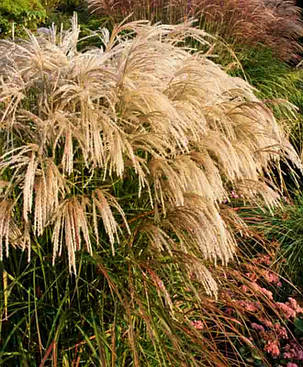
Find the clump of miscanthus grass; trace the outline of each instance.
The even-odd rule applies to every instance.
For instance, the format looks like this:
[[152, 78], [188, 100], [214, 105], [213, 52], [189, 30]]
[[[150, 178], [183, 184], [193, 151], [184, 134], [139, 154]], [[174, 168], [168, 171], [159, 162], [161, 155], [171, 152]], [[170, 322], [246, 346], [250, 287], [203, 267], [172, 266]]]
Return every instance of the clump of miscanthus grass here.
[[[202, 53], [191, 55], [185, 47], [176, 47], [190, 36], [205, 44], [206, 34], [185, 24], [174, 26], [163, 25], [153, 26], [145, 22], [136, 22], [116, 27], [111, 35], [103, 30], [104, 48], [90, 50], [82, 53], [77, 51], [79, 29], [74, 19], [73, 28], [58, 35], [53, 28], [48, 38], [29, 35], [29, 40], [18, 43], [4, 41], [0, 44], [2, 57], [0, 61], [1, 145], [1, 254], [9, 255], [9, 245], [16, 245], [28, 250], [29, 258], [33, 238], [40, 238], [50, 229], [53, 246], [53, 262], [66, 247], [71, 271], [76, 272], [75, 252], [84, 246], [89, 253], [102, 242], [108, 243], [114, 256], [116, 247], [135, 241], [139, 233], [146, 235], [151, 247], [158, 251], [172, 251], [176, 249], [197, 255], [199, 259], [227, 262], [232, 256], [236, 244], [231, 231], [220, 212], [220, 204], [226, 195], [226, 185], [232, 185], [248, 200], [257, 200], [261, 196], [270, 207], [280, 198], [271, 176], [264, 177], [263, 172], [270, 172], [272, 161], [278, 163], [281, 157], [289, 159], [299, 165], [298, 159], [272, 114], [254, 95], [249, 85], [241, 79], [230, 77]], [[134, 182], [128, 195], [146, 208], [137, 216], [129, 211], [129, 203], [119, 196], [117, 187]], [[200, 274], [207, 288], [214, 290], [205, 268]], [[123, 31], [133, 32], [133, 39], [123, 35]]]
[[89, 9], [93, 12], [109, 16], [116, 20], [132, 15], [132, 19], [150, 19], [163, 22], [177, 23], [189, 17], [194, 17], [200, 20], [200, 25], [205, 29], [223, 38], [229, 42], [234, 42], [234, 47], [241, 49], [241, 45], [255, 46], [261, 43], [271, 48], [276, 56], [283, 60], [298, 61], [302, 48], [299, 41], [303, 34], [303, 24], [301, 16], [301, 11], [294, 0], [220, 0], [147, 0], [143, 2], [136, 0], [87, 0]]
[[[287, 160], [300, 167], [300, 161], [270, 110], [256, 98], [252, 89], [245, 81], [228, 75], [202, 52], [194, 53], [186, 45], [189, 37], [211, 49], [212, 38], [190, 24], [170, 25], [152, 25], [144, 20], [115, 26], [111, 34], [104, 28], [100, 34], [104, 47], [78, 52], [79, 28], [74, 17], [70, 30], [58, 32], [53, 28], [48, 35], [36, 36], [30, 33], [28, 39], [17, 42], [2, 41], [0, 45], [0, 162], [1, 190], [0, 213], [0, 257], [9, 257], [11, 246], [27, 250], [29, 262], [32, 250], [40, 254], [51, 248], [53, 263], [61, 255], [67, 256], [69, 272], [77, 274], [77, 254], [83, 248], [91, 255], [115, 303], [124, 309], [128, 326], [126, 331], [135, 367], [148, 356], [138, 347], [140, 324], [144, 323], [145, 333], [154, 349], [165, 348], [165, 354], [159, 354], [159, 359], [182, 363], [194, 365], [219, 365], [223, 363], [210, 340], [196, 333], [188, 318], [178, 307], [178, 297], [183, 297], [185, 287], [193, 288], [196, 301], [206, 295], [217, 295], [217, 284], [211, 274], [212, 266], [218, 262], [225, 264], [232, 258], [236, 247], [235, 231], [240, 220], [235, 212], [222, 204], [231, 188], [237, 191], [245, 201], [273, 206], [279, 202], [279, 190], [271, 173], [272, 165], [279, 166], [280, 160]], [[144, 320], [135, 324], [134, 316]], [[193, 341], [194, 351], [186, 346]], [[39, 261], [50, 261], [46, 256]], [[162, 320], [155, 325], [155, 318]], [[196, 349], [203, 350], [203, 357]]]

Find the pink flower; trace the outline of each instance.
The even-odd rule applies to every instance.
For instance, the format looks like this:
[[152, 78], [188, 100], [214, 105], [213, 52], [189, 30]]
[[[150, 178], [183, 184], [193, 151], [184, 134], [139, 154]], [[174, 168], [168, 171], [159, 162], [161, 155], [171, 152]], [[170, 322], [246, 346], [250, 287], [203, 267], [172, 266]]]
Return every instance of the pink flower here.
[[196, 329], [198, 330], [202, 330], [204, 327], [203, 323], [201, 322], [203, 321], [197, 320], [193, 320], [195, 321], [191, 321], [192, 326]]
[[278, 307], [284, 314], [287, 319], [294, 318], [296, 317], [296, 311], [292, 309], [289, 305], [285, 303], [286, 304], [279, 302], [276, 303]]
[[286, 367], [297, 367], [299, 366], [295, 363], [288, 362]]
[[247, 293], [248, 289], [249, 288], [245, 285], [243, 285], [239, 288], [245, 293]]
[[282, 339], [288, 339], [288, 334], [286, 328], [277, 323], [277, 324], [274, 325], [274, 330], [275, 328], [278, 337]]
[[233, 189], [231, 192], [231, 197], [234, 198], [239, 198], [239, 196]]
[[255, 282], [253, 282], [252, 285], [254, 289], [262, 293], [266, 296], [271, 300], [273, 299], [273, 297], [272, 292], [268, 290], [265, 288], [263, 288], [260, 286]]
[[253, 282], [255, 282], [258, 278], [256, 274], [254, 273], [246, 273], [245, 276], [246, 274], [247, 278]]
[[287, 359], [292, 359], [293, 358], [293, 354], [290, 352], [284, 352], [283, 355], [284, 358]]
[[280, 351], [279, 349], [278, 342], [277, 340], [273, 340], [271, 341], [270, 341], [265, 345], [264, 350], [268, 353], [269, 353], [274, 357], [276, 357], [280, 355]]
[[255, 312], [259, 309], [258, 308], [257, 306], [254, 302], [244, 301], [239, 301], [238, 304], [244, 308], [245, 308], [246, 311]]
[[260, 320], [265, 326], [269, 328], [273, 328], [273, 323], [269, 320], [262, 318], [260, 318]]
[[269, 255], [262, 255], [264, 256], [260, 256], [252, 261], [255, 263], [258, 264], [271, 265], [271, 261], [272, 262]]
[[288, 302], [285, 303], [290, 306], [295, 312], [296, 310], [296, 313], [303, 313], [303, 308], [301, 308], [298, 304], [296, 300], [290, 297], [288, 298]]
[[290, 359], [303, 360], [303, 350], [301, 346], [298, 343], [293, 340], [288, 344], [286, 344], [284, 348], [283, 347], [284, 352], [283, 354], [284, 358]]
[[279, 282], [279, 277], [275, 274], [267, 270], [264, 270], [262, 273], [262, 274], [266, 281], [270, 282], [268, 283], [278, 284]]

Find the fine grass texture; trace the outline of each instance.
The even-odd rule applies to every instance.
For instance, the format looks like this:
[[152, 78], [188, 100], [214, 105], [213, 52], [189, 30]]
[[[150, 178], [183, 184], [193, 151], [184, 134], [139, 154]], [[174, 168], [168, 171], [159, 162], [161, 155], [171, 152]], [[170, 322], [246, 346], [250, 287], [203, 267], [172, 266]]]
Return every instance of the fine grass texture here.
[[[302, 277], [303, 275], [303, 235], [302, 237], [303, 219], [302, 204], [303, 202], [302, 193], [297, 194], [292, 202], [288, 202], [280, 208], [276, 210], [274, 216], [270, 215], [267, 211], [261, 211], [255, 210], [254, 216], [256, 221], [252, 223], [257, 230], [262, 231], [267, 238], [276, 240], [280, 245], [278, 256], [276, 260], [280, 266], [282, 274], [300, 289], [302, 289], [303, 285]], [[282, 257], [285, 261], [280, 261]]]
[[230, 43], [234, 41], [234, 46], [241, 49], [241, 45], [254, 45], [263, 44], [271, 48], [276, 56], [284, 60], [298, 61], [298, 54], [303, 51], [298, 39], [303, 36], [303, 26], [300, 9], [294, 0], [220, 0], [149, 0], [142, 1], [134, 0], [86, 0], [91, 11], [110, 16], [117, 21], [131, 14], [133, 20], [144, 19], [173, 23], [177, 23], [192, 16], [199, 19], [201, 27], [211, 33], [221, 37]]
[[294, 68], [275, 57], [271, 49], [267, 47], [260, 46], [256, 48], [252, 47], [242, 47], [241, 51], [237, 52], [237, 57], [242, 68], [237, 70], [237, 65], [233, 64], [229, 71], [233, 75], [241, 76], [247, 79], [250, 84], [257, 88], [256, 94], [261, 100], [270, 105], [276, 118], [288, 129], [291, 142], [295, 147], [299, 154], [302, 151], [303, 133], [302, 124], [303, 98], [302, 90], [303, 80], [303, 69], [299, 66]]
[[[240, 79], [230, 77], [202, 54], [191, 55], [184, 49], [174, 46], [191, 35], [205, 44], [204, 33], [186, 25], [172, 26], [154, 26], [141, 22], [132, 23], [116, 28], [111, 36], [104, 30], [105, 50], [95, 49], [82, 53], [77, 53], [78, 27], [74, 19], [73, 29], [57, 35], [54, 29], [48, 39], [29, 34], [30, 39], [20, 44], [5, 41], [1, 43], [1, 125], [2, 155], [1, 160], [2, 188], [1, 215], [1, 259], [4, 246], [7, 257], [10, 244], [20, 246], [30, 252], [33, 236], [39, 238], [50, 228], [52, 233], [53, 262], [66, 245], [71, 271], [76, 272], [75, 252], [84, 246], [92, 254], [92, 244], [100, 244], [100, 228], [106, 233], [114, 256], [119, 241], [129, 241], [140, 229], [159, 250], [165, 248], [170, 251], [176, 247], [186, 252], [195, 251], [206, 260], [227, 262], [231, 258], [235, 245], [232, 233], [220, 214], [219, 204], [226, 198], [226, 183], [235, 186], [247, 199], [257, 200], [260, 195], [269, 207], [276, 203], [278, 195], [270, 178], [262, 179], [263, 171], [270, 171], [270, 160], [279, 161], [281, 155], [299, 164], [296, 156], [270, 111], [257, 100], [248, 84]], [[134, 181], [130, 195], [149, 209], [133, 219], [125, 212], [116, 189], [126, 182]], [[137, 33], [133, 39], [121, 39], [123, 29]]]
[[[29, 33], [29, 39], [18, 42], [2, 41], [0, 45], [0, 155], [1, 190], [0, 213], [0, 237], [1, 259], [5, 259], [6, 279], [12, 288], [21, 277], [36, 279], [35, 272], [39, 271], [40, 283], [45, 295], [40, 295], [35, 283], [26, 303], [19, 306], [29, 312], [15, 324], [11, 336], [16, 336], [14, 343], [20, 343], [19, 324], [35, 319], [35, 353], [46, 360], [59, 341], [65, 322], [57, 323], [61, 308], [68, 309], [75, 301], [81, 310], [80, 283], [89, 299], [89, 279], [94, 282], [96, 270], [100, 276], [93, 293], [101, 289], [107, 303], [99, 319], [92, 316], [78, 323], [76, 328], [93, 352], [93, 357], [115, 364], [116, 336], [123, 351], [119, 365], [170, 366], [182, 365], [203, 366], [227, 366], [229, 362], [213, 341], [216, 331], [199, 334], [192, 323], [192, 314], [185, 309], [192, 307], [193, 301], [201, 302], [206, 295], [217, 296], [219, 288], [211, 273], [217, 263], [226, 264], [233, 256], [237, 243], [234, 233], [242, 222], [233, 210], [222, 204], [231, 188], [235, 190], [248, 202], [262, 204], [270, 208], [279, 202], [279, 190], [271, 175], [272, 166], [279, 167], [280, 160], [287, 160], [300, 167], [300, 161], [270, 110], [256, 98], [250, 85], [241, 79], [229, 76], [202, 52], [194, 53], [185, 46], [190, 38], [210, 49], [212, 40], [204, 31], [193, 28], [189, 24], [153, 26], [143, 21], [116, 26], [111, 34], [104, 28], [100, 34], [104, 47], [81, 52], [77, 50], [79, 29], [75, 17], [70, 30], [58, 32], [53, 28], [48, 35], [38, 36]], [[48, 285], [45, 269], [52, 263], [68, 263], [68, 272], [75, 275], [66, 285], [72, 284], [63, 297], [58, 290]], [[60, 300], [50, 335], [46, 325], [40, 333], [39, 308], [55, 297]], [[107, 341], [106, 352], [100, 339], [97, 346], [89, 343], [93, 335], [100, 335]], [[37, 261], [37, 269], [23, 264], [25, 254], [28, 259]], [[3, 356], [12, 357], [5, 348], [10, 342], [9, 338], [2, 350]], [[91, 274], [88, 267], [82, 268], [84, 258], [94, 269]], [[54, 269], [53, 284], [57, 284], [59, 275]], [[190, 288], [193, 293], [188, 300], [184, 290]], [[7, 305], [11, 296], [7, 291], [3, 293]], [[101, 330], [103, 316], [109, 328]], [[96, 334], [87, 335], [83, 324]], [[19, 262], [20, 249], [26, 250]]]

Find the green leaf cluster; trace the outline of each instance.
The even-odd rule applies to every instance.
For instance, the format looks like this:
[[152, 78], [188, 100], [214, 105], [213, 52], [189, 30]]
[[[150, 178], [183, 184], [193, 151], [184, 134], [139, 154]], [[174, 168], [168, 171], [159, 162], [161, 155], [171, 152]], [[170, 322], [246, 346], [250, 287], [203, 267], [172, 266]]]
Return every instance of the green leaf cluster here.
[[40, 23], [44, 21], [46, 17], [46, 12], [39, 0], [2, 0], [0, 4], [0, 37], [6, 37], [12, 35], [13, 23], [14, 25], [14, 34], [17, 36], [21, 35], [24, 31], [24, 27], [31, 29], [35, 29], [38, 25]]

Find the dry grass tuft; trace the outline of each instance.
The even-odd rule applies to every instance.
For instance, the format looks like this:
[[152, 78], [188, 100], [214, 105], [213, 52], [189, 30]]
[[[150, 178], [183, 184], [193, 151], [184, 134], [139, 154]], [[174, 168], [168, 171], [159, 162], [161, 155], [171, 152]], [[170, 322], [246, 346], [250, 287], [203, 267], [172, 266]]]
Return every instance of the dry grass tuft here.
[[[240, 187], [247, 201], [264, 200], [270, 206], [278, 203], [278, 189], [270, 177], [271, 165], [285, 158], [300, 166], [299, 161], [282, 130], [278, 125], [269, 109], [256, 98], [251, 87], [241, 79], [230, 77], [202, 53], [192, 54], [183, 46], [189, 36], [206, 45], [206, 32], [192, 28], [190, 24], [153, 26], [146, 22], [135, 22], [115, 27], [111, 35], [104, 31], [104, 48], [77, 52], [79, 29], [75, 18], [70, 30], [58, 34], [54, 28], [48, 37], [30, 35], [29, 40], [18, 43], [3, 40], [0, 45], [0, 100], [1, 178], [8, 182], [1, 191], [0, 212], [0, 244], [8, 247], [12, 226], [25, 229], [26, 238], [19, 238], [18, 244], [29, 248], [33, 237], [43, 236], [46, 229], [51, 230], [54, 260], [67, 247], [70, 271], [76, 272], [75, 252], [84, 246], [90, 254], [94, 246], [110, 247], [114, 256], [116, 246], [131, 246], [146, 232], [150, 248], [156, 251], [182, 251], [190, 260], [187, 270], [197, 269], [197, 275], [209, 293], [216, 293], [216, 286], [206, 268], [197, 266], [206, 260], [225, 263], [233, 256], [236, 244], [231, 227], [221, 214], [221, 203], [227, 195], [227, 189]], [[125, 189], [131, 199], [125, 199]], [[125, 33], [134, 34], [130, 39]]]

